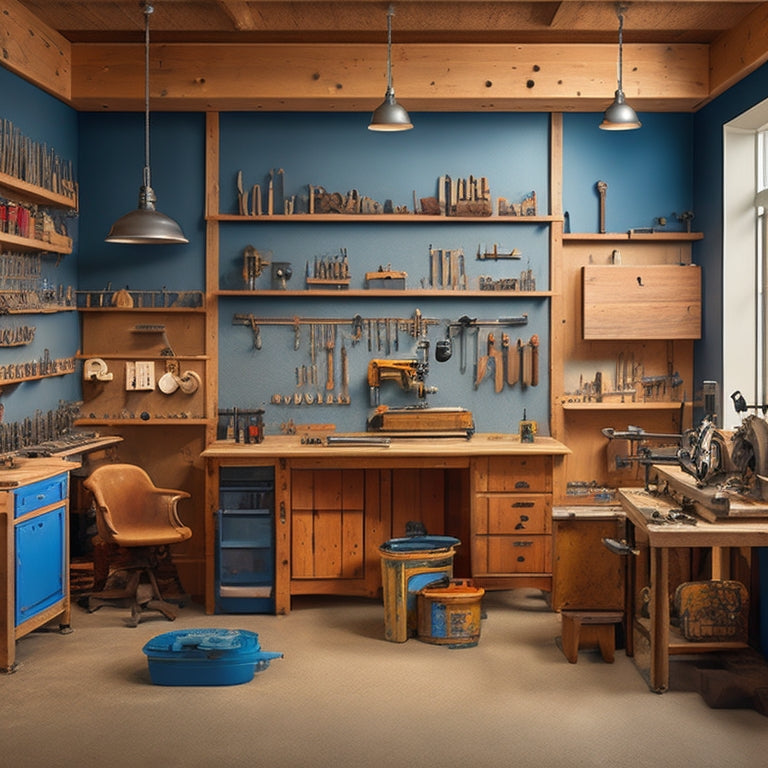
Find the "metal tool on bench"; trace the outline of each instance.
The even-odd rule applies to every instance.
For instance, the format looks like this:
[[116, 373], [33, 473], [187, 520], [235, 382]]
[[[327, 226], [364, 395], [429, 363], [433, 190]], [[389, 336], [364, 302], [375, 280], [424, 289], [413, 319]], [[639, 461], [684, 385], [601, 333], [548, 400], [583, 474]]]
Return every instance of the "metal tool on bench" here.
[[[426, 378], [429, 371], [429, 342], [422, 338], [417, 345], [418, 358], [401, 360], [383, 359], [373, 359], [368, 364], [368, 380], [371, 404], [376, 409], [367, 422], [367, 431], [388, 432], [397, 432], [406, 437], [409, 433], [452, 436], [463, 434], [468, 437], [474, 432], [474, 424], [471, 412], [459, 407], [441, 408], [429, 408], [426, 401], [427, 395], [436, 392], [438, 388], [426, 386]], [[386, 381], [395, 381], [404, 392], [414, 392], [422, 403], [417, 406], [393, 408], [379, 405], [381, 384]]]

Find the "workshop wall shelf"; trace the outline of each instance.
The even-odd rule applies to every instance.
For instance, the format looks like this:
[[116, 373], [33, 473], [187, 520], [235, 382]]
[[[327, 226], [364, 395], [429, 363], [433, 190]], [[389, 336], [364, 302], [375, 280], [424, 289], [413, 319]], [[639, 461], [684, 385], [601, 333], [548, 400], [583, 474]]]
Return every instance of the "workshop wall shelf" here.
[[27, 201], [43, 205], [71, 209], [77, 209], [77, 198], [57, 193], [40, 186], [32, 184], [8, 174], [0, 172], [0, 195], [8, 195], [20, 197]]
[[651, 411], [656, 410], [660, 411], [669, 410], [678, 411], [683, 407], [691, 407], [690, 400], [684, 403], [675, 401], [667, 402], [650, 401], [646, 402], [605, 403], [601, 402], [570, 402], [566, 401], [561, 403], [562, 410], [579, 411], [622, 411], [626, 410], [631, 411]]
[[666, 232], [662, 231], [650, 232], [629, 232], [621, 233], [563, 233], [563, 240], [572, 242], [603, 241], [618, 242], [625, 241], [641, 241], [672, 242], [676, 241], [691, 242], [703, 239], [703, 234], [699, 232]]
[[474, 290], [458, 291], [422, 289], [389, 290], [373, 289], [365, 289], [313, 290], [303, 290], [219, 290], [214, 293], [219, 296], [256, 297], [285, 297], [300, 298], [309, 296], [315, 297], [381, 298], [392, 299], [405, 298], [414, 299], [447, 298], [456, 299], [467, 298], [478, 299], [491, 298], [530, 299], [552, 297], [552, 291], [489, 291]]
[[381, 223], [430, 223], [463, 223], [486, 224], [490, 223], [507, 224], [543, 224], [563, 220], [562, 216], [539, 215], [533, 216], [448, 216], [413, 214], [302, 214], [262, 215], [250, 216], [238, 214], [220, 214], [208, 215], [206, 219], [210, 221], [259, 223], [260, 222], [276, 222], [293, 224], [304, 222], [319, 223], [360, 222]]

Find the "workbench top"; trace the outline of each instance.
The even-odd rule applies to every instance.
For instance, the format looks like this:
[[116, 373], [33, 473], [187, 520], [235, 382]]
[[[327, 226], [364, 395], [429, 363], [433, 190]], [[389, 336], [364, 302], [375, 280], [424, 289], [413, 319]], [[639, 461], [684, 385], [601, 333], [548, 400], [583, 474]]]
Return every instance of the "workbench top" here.
[[523, 455], [565, 455], [571, 453], [567, 446], [550, 437], [537, 437], [533, 443], [521, 443], [519, 434], [487, 433], [476, 434], [468, 439], [464, 437], [444, 437], [402, 438], [386, 433], [339, 433], [339, 437], [391, 437], [390, 445], [338, 444], [329, 446], [324, 444], [303, 444], [299, 435], [266, 436], [262, 443], [252, 444], [236, 443], [232, 441], [217, 441], [210, 444], [201, 454], [206, 458], [263, 457], [289, 458], [332, 457], [376, 458], [397, 457], [457, 457]]
[[12, 466], [0, 466], [0, 490], [13, 488], [48, 478], [63, 472], [69, 472], [80, 467], [81, 462], [52, 457], [36, 458], [16, 457]]

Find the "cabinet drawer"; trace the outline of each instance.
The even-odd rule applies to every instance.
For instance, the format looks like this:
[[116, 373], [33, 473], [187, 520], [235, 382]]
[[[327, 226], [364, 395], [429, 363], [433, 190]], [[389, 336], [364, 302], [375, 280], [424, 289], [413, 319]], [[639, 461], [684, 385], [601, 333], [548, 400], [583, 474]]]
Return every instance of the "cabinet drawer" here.
[[37, 509], [62, 501], [67, 498], [68, 478], [68, 473], [63, 473], [54, 477], [31, 484], [17, 490], [14, 494], [14, 516], [18, 518]]
[[490, 574], [541, 573], [551, 573], [551, 537], [547, 535], [524, 536], [491, 535], [475, 537], [475, 550], [478, 556], [477, 567], [473, 568], [473, 572], [479, 574], [483, 572]]
[[552, 461], [550, 456], [516, 456], [514, 457], [489, 457], [488, 462], [487, 491], [492, 492], [552, 492]]
[[511, 494], [477, 498], [478, 512], [476, 533], [525, 535], [551, 532], [551, 499], [550, 495], [534, 494]]

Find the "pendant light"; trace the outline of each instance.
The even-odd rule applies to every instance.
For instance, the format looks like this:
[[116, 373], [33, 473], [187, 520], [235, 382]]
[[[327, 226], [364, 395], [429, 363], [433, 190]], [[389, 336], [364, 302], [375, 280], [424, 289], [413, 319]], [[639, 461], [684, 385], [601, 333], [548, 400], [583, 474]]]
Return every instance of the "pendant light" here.
[[406, 109], [396, 102], [392, 81], [391, 46], [391, 19], [394, 14], [393, 8], [390, 4], [387, 13], [387, 69], [388, 83], [384, 101], [374, 112], [368, 128], [374, 131], [402, 131], [414, 128]]
[[641, 123], [635, 111], [625, 100], [625, 96], [622, 87], [622, 60], [623, 38], [623, 14], [627, 7], [617, 3], [616, 10], [619, 21], [618, 38], [619, 42], [617, 71], [618, 75], [618, 85], [613, 102], [605, 112], [603, 120], [599, 127], [604, 130], [629, 130], [641, 127]]
[[148, 1], [144, 4], [145, 24], [145, 162], [143, 172], [143, 183], [139, 191], [138, 208], [123, 216], [114, 223], [105, 241], [112, 243], [141, 244], [169, 244], [189, 242], [176, 221], [155, 209], [156, 197], [151, 185], [150, 160], [149, 97], [149, 20], [154, 8]]

